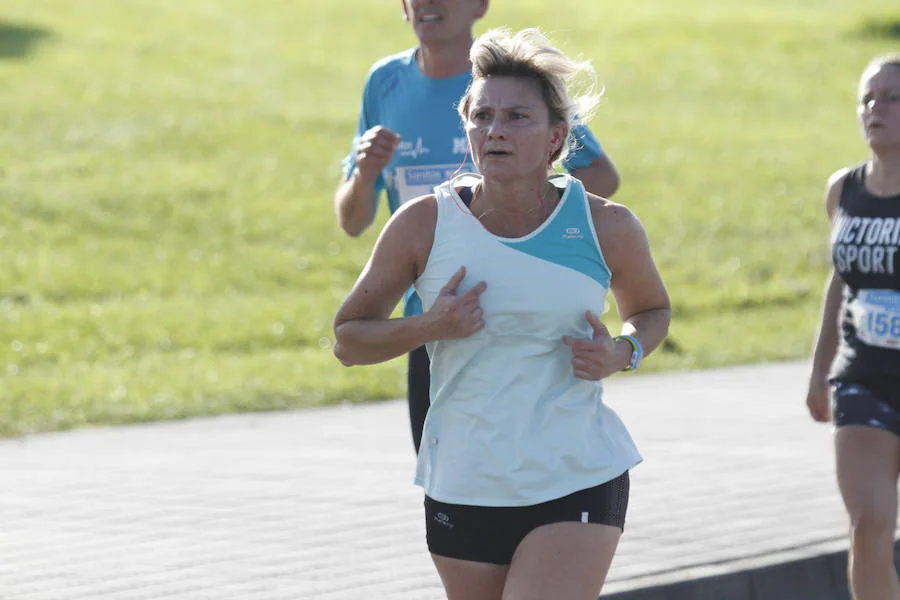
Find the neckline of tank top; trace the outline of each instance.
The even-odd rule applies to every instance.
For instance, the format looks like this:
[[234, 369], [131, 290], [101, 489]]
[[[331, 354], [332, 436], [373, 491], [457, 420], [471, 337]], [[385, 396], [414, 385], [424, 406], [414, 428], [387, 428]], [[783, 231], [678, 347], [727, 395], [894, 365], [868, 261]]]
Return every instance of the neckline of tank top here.
[[[499, 241], [506, 243], [522, 243], [532, 239], [541, 232], [545, 230], [559, 213], [567, 199], [571, 184], [572, 178], [567, 178], [565, 187], [561, 188], [554, 183], [550, 183], [556, 190], [559, 197], [557, 204], [535, 229], [523, 235], [513, 237], [500, 235], [489, 230], [484, 225], [472, 212], [469, 205], [474, 198], [474, 186], [462, 186], [458, 189], [451, 181], [450, 192], [465, 205], [466, 212], [480, 226], [484, 233]], [[459, 190], [463, 190], [468, 197], [465, 200]]]
[[875, 201], [880, 201], [885, 200], [887, 201], [900, 200], [900, 192], [889, 195], [881, 195], [873, 193], [868, 187], [866, 183], [869, 175], [866, 172], [866, 166], [864, 163], [860, 170], [858, 179], [862, 192]]
[[[474, 188], [476, 184], [471, 185], [473, 186], [464, 186], [460, 188], [454, 188], [465, 206], [470, 209], [472, 209], [470, 205], [474, 197]], [[551, 183], [556, 190], [558, 197], [557, 199], [560, 203], [567, 188], [561, 188]]]
[[863, 181], [861, 185], [861, 190], [866, 196], [874, 201], [900, 201], [900, 193], [889, 195], [882, 195], [876, 194], [869, 190], [864, 181]]

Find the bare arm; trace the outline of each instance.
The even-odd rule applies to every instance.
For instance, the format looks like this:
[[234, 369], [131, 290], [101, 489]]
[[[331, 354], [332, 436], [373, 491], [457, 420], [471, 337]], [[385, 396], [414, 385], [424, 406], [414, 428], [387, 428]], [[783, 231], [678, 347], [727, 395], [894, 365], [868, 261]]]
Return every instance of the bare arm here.
[[612, 274], [611, 286], [623, 324], [621, 334], [635, 336], [648, 356], [665, 339], [671, 319], [671, 302], [654, 261], [647, 236], [639, 220], [626, 207], [597, 198], [591, 198], [591, 204], [595, 225], [604, 256]]
[[[813, 350], [812, 366], [807, 397], [807, 405], [810, 413], [814, 420], [824, 422], [829, 421], [828, 374], [838, 348], [838, 325], [839, 313], [842, 301], [842, 281], [833, 267], [826, 285], [822, 303], [822, 315]], [[847, 169], [842, 169], [833, 174], [827, 183], [825, 197], [825, 208], [830, 221], [833, 221], [839, 202]]]
[[822, 303], [822, 317], [814, 345], [812, 365], [812, 378], [826, 378], [831, 364], [836, 354], [838, 345], [838, 324], [839, 312], [842, 300], [842, 281], [833, 268], [831, 274], [826, 285]]
[[615, 166], [607, 154], [604, 155], [595, 160], [585, 167], [573, 170], [571, 174], [582, 182], [588, 192], [604, 198], [610, 198], [618, 189], [620, 182], [619, 175]]
[[357, 237], [367, 229], [374, 220], [376, 203], [375, 192], [375, 179], [368, 180], [356, 167], [351, 175], [339, 185], [334, 197], [334, 203], [337, 219], [340, 226], [350, 237]]
[[[640, 223], [628, 209], [594, 195], [590, 197], [592, 215], [604, 257], [611, 273], [611, 288], [616, 299], [623, 322], [622, 333], [635, 337], [643, 348], [645, 355], [651, 353], [666, 337], [671, 316], [671, 311], [669, 298], [652, 258], [646, 236]], [[588, 380], [598, 380], [628, 367], [632, 350], [631, 344], [624, 340], [616, 341], [596, 315], [588, 312], [584, 315], [594, 332], [591, 340], [577, 339], [566, 335], [562, 340], [572, 351], [573, 372], [577, 377]]]
[[482, 281], [461, 295], [455, 293], [465, 276], [465, 269], [461, 268], [444, 287], [430, 309], [425, 313], [410, 317], [390, 318], [393, 309], [424, 268], [433, 242], [437, 203], [432, 195], [405, 204], [388, 222], [377, 241], [371, 257], [353, 288], [336, 315], [334, 324], [335, 340], [334, 355], [346, 366], [378, 363], [397, 357], [433, 340], [466, 337], [484, 327], [479, 299], [486, 286]]
[[335, 210], [339, 225], [349, 236], [356, 237], [369, 227], [374, 219], [376, 204], [375, 190], [377, 177], [390, 161], [400, 139], [398, 135], [380, 125], [366, 131], [360, 138], [356, 146], [356, 165], [348, 178], [340, 184], [335, 194], [334, 201]]

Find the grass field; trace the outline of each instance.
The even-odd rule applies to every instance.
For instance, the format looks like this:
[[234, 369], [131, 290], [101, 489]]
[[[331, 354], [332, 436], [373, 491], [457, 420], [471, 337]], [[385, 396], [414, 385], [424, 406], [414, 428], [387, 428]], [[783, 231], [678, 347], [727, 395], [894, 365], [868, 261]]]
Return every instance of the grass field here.
[[[80, 426], [390, 398], [403, 394], [405, 362], [346, 370], [331, 357], [331, 318], [370, 250], [378, 227], [356, 240], [345, 237], [335, 225], [330, 199], [355, 127], [364, 74], [375, 59], [414, 44], [396, 2], [365, 0], [262, 2], [244, 0], [6, 0], [0, 10], [0, 432], [8, 435]], [[810, 347], [828, 263], [821, 191], [830, 172], [867, 156], [854, 120], [855, 84], [869, 57], [900, 47], [900, 13], [894, 0], [796, 2], [788, 0], [636, 0], [627, 4], [589, 0], [496, 0], [478, 32], [494, 26], [541, 26], [566, 50], [593, 60], [608, 94], [591, 125], [621, 170], [623, 185], [616, 199], [631, 206], [644, 222], [675, 305], [671, 350], [648, 360], [645, 370], [686, 369], [803, 356]]]

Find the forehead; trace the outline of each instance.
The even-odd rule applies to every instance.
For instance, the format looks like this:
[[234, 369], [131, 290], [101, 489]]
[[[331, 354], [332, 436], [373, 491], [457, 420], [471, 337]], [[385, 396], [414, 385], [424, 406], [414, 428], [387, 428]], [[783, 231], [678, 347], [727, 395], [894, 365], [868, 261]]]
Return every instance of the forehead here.
[[891, 88], [900, 88], [900, 65], [893, 64], [875, 65], [865, 70], [860, 79], [860, 92], [863, 93], [868, 90]]
[[538, 84], [534, 79], [526, 77], [504, 76], [496, 76], [475, 80], [472, 85], [471, 95], [474, 104], [481, 105], [530, 105], [544, 104]]

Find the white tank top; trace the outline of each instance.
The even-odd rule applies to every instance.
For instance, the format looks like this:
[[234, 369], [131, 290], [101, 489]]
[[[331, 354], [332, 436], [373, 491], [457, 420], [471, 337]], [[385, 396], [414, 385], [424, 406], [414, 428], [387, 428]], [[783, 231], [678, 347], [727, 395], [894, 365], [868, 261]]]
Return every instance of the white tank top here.
[[609, 481], [640, 462], [640, 455], [619, 417], [602, 402], [602, 383], [578, 379], [573, 373], [570, 350], [562, 341], [562, 335], [590, 338], [593, 330], [584, 317], [586, 309], [602, 315], [611, 278], [597, 240], [587, 198], [582, 183], [568, 175], [555, 176], [551, 182], [566, 189], [553, 214], [536, 230], [523, 238], [502, 238], [487, 231], [464, 204], [454, 188], [477, 184], [479, 176], [465, 175], [436, 188], [437, 212], [434, 240], [425, 269], [414, 285], [428, 310], [441, 289], [461, 265], [468, 271], [457, 292], [461, 294], [483, 280], [489, 284], [481, 299], [486, 327], [469, 338], [428, 343], [431, 360], [431, 404], [425, 423], [415, 481], [433, 499], [449, 503], [484, 506], [522, 506], [540, 503]]

